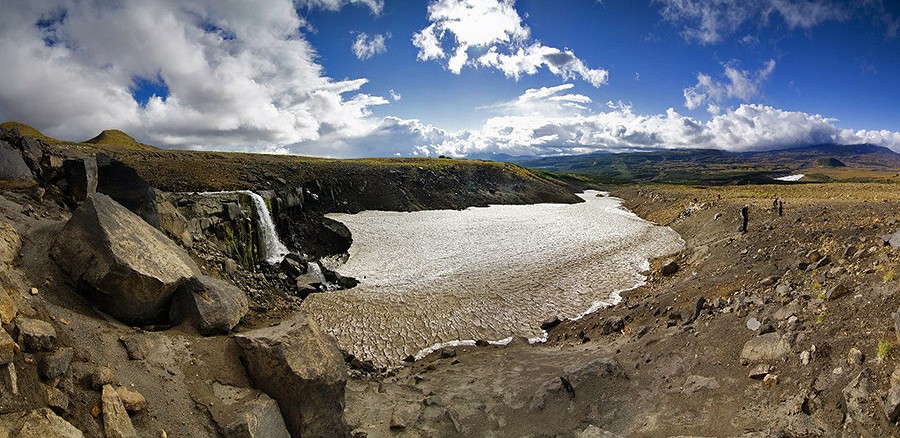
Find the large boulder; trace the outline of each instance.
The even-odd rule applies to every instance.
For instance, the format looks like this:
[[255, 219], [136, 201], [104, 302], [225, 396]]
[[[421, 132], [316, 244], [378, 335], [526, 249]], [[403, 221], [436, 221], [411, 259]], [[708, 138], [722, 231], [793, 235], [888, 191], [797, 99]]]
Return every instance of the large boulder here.
[[199, 275], [188, 280], [179, 290], [171, 311], [171, 320], [176, 323], [186, 318], [195, 322], [201, 334], [207, 336], [227, 333], [239, 323], [241, 319], [249, 310], [248, 300], [244, 292], [233, 284], [203, 275]]
[[199, 274], [199, 269], [189, 256], [163, 234], [104, 194], [96, 193], [89, 196], [57, 236], [51, 255], [77, 286], [91, 294], [108, 313], [130, 323], [148, 323], [167, 317], [168, 306], [172, 296], [185, 281]]
[[324, 335], [313, 321], [300, 313], [276, 326], [251, 331], [234, 336], [241, 349], [241, 356], [254, 385], [277, 401], [291, 436], [307, 438], [320, 437], [349, 437], [349, 429], [343, 416], [346, 373], [343, 357], [331, 338]]
[[20, 151], [5, 141], [0, 140], [0, 185], [19, 187], [30, 187], [36, 183], [31, 170], [27, 165]]
[[160, 219], [156, 201], [157, 197], [155, 189], [133, 168], [122, 162], [112, 158], [102, 153], [98, 153], [96, 157], [98, 169], [98, 182], [97, 191], [109, 196], [129, 210], [133, 212], [155, 227], [160, 228]]
[[63, 162], [63, 169], [67, 179], [69, 192], [73, 199], [78, 202], [82, 202], [91, 194], [97, 192], [98, 180], [98, 171], [97, 162], [94, 157], [85, 157], [78, 159], [68, 159]]
[[219, 432], [226, 438], [289, 438], [290, 436], [277, 403], [263, 392], [247, 388], [235, 387], [214, 382], [212, 386], [214, 395], [219, 399], [218, 403], [211, 404], [209, 408], [211, 415], [219, 428]]
[[45, 408], [26, 412], [20, 412], [0, 415], [0, 436], [5, 437], [28, 438], [44, 438], [48, 437], [61, 438], [83, 438], [83, 433], [65, 420], [54, 413], [50, 409]]

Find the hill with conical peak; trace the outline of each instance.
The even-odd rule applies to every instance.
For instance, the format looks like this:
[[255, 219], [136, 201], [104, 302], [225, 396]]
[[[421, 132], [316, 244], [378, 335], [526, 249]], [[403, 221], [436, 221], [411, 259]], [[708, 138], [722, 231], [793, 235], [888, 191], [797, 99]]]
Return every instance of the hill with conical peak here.
[[130, 150], [141, 150], [146, 151], [158, 149], [157, 148], [139, 142], [123, 131], [114, 129], [102, 131], [100, 134], [84, 142], [85, 143], [100, 145], [115, 146]]
[[35, 128], [27, 124], [16, 121], [8, 121], [0, 124], [0, 129], [11, 131], [18, 131], [20, 135], [37, 139], [50, 143], [58, 143], [61, 141], [59, 140], [45, 135]]

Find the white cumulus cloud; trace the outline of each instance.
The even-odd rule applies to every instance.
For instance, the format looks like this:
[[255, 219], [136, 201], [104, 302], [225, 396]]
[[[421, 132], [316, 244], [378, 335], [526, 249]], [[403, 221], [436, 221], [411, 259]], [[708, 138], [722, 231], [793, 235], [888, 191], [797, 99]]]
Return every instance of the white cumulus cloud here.
[[383, 34], [377, 34], [370, 36], [365, 33], [359, 33], [352, 46], [352, 50], [358, 59], [363, 60], [368, 59], [378, 54], [386, 53], [387, 49], [386, 40], [391, 37], [391, 33]]
[[[5, 84], [0, 87], [0, 119], [23, 120], [55, 136], [71, 139], [88, 139], [104, 128], [122, 128], [144, 142], [169, 147], [250, 148], [290, 144], [341, 135], [355, 136], [379, 122], [371, 120], [371, 107], [388, 103], [386, 99], [361, 92], [367, 79], [334, 80], [324, 75], [316, 52], [300, 31], [306, 25], [290, 0], [251, 3], [235, 0], [125, 2], [113, 4], [68, 0], [21, 2], [0, 15], [0, 74]], [[152, 97], [141, 106], [131, 94], [139, 81], [160, 82], [169, 92]], [[337, 8], [349, 2], [316, 0], [298, 3], [312, 7]], [[380, 11], [382, 1], [361, 1], [366, 6]]]
[[776, 63], [774, 60], [768, 60], [762, 68], [754, 72], [740, 69], [735, 61], [725, 64], [723, 80], [717, 80], [706, 74], [700, 72], [697, 76], [697, 84], [682, 90], [685, 99], [684, 106], [692, 110], [706, 104], [710, 113], [716, 114], [720, 113], [720, 104], [727, 99], [737, 99], [745, 102], [759, 96], [761, 86], [771, 75], [774, 71]]
[[[514, 7], [514, 0], [435, 0], [428, 6], [428, 18], [431, 23], [413, 35], [413, 43], [418, 49], [417, 59], [424, 61], [446, 59], [446, 68], [455, 74], [460, 74], [465, 66], [497, 68], [508, 77], [517, 79], [524, 75], [535, 75], [541, 67], [566, 80], [579, 78], [597, 87], [608, 82], [608, 71], [600, 68], [590, 68], [570, 50], [544, 46], [541, 42], [532, 39], [530, 28], [522, 23], [522, 19]], [[443, 46], [445, 41], [449, 42], [448, 47]]]

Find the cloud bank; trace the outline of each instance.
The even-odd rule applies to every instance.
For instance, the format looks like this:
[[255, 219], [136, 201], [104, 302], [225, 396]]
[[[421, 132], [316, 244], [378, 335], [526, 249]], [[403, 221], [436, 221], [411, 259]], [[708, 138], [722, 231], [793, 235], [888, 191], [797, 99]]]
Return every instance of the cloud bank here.
[[[514, 0], [436, 0], [428, 6], [428, 18], [431, 23], [413, 36], [413, 45], [418, 48], [418, 59], [422, 61], [446, 59], [447, 70], [459, 75], [465, 66], [494, 68], [511, 78], [518, 79], [524, 75], [534, 75], [542, 68], [566, 80], [581, 79], [596, 87], [606, 84], [608, 80], [608, 71], [600, 68], [591, 69], [570, 50], [544, 46], [541, 42], [532, 39], [530, 29], [522, 23], [522, 19], [514, 7]], [[445, 49], [445, 41], [450, 41], [449, 45]]]
[[[338, 135], [354, 136], [371, 129], [379, 122], [370, 120], [371, 107], [388, 103], [386, 99], [360, 92], [367, 79], [332, 80], [324, 75], [315, 51], [300, 31], [306, 24], [289, 0], [255, 3], [209, 0], [186, 3], [178, 1], [128, 2], [100, 5], [94, 2], [52, 0], [39, 2], [21, 2], [16, 8], [7, 8], [0, 18], [0, 75], [8, 85], [0, 88], [0, 119], [24, 120], [63, 138], [86, 139], [106, 128], [120, 128], [146, 142], [162, 146], [227, 148], [293, 144]], [[299, 6], [335, 9], [349, 3], [360, 3], [375, 12], [381, 11], [382, 1], [298, 0]], [[164, 95], [152, 96], [141, 106], [131, 92], [139, 82], [159, 82]]]
[[[637, 114], [630, 105], [619, 102], [607, 102], [602, 111], [596, 109], [589, 97], [571, 92], [573, 84], [526, 90], [519, 98], [484, 108], [504, 114], [489, 118], [478, 130], [451, 132], [418, 121], [387, 117], [370, 132], [358, 138], [340, 140], [342, 151], [375, 151], [382, 155], [435, 155], [463, 156], [488, 153], [501, 153], [513, 155], [551, 155], [662, 149], [697, 148], [718, 149], [737, 152], [781, 149], [829, 143], [840, 144], [874, 143], [900, 151], [900, 132], [839, 129], [835, 119], [816, 114], [783, 110], [760, 104], [742, 104], [735, 109], [728, 109], [705, 122], [679, 113], [671, 108], [662, 114]], [[327, 153], [334, 144], [313, 142], [297, 146], [292, 152], [309, 153]]]

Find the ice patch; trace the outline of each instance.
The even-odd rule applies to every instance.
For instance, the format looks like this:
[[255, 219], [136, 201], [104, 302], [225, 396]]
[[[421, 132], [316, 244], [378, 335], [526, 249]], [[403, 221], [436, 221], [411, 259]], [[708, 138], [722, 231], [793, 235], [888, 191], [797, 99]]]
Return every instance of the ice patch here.
[[795, 175], [791, 175], [780, 177], [774, 178], [774, 180], [790, 182], [794, 182], [798, 181], [804, 177], [806, 175], [802, 174], [793, 174]]

